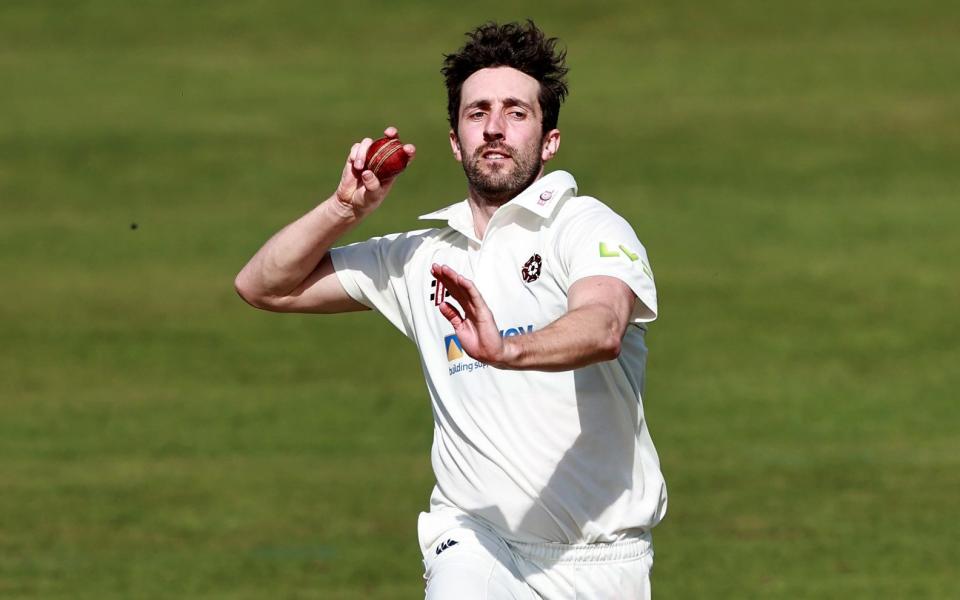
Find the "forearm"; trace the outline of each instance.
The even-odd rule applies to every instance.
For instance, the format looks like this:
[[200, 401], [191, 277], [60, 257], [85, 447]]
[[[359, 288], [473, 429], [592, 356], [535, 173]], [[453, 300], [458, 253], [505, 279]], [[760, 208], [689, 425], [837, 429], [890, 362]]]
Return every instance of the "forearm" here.
[[504, 338], [504, 359], [495, 364], [498, 368], [516, 370], [564, 371], [618, 358], [624, 329], [614, 309], [607, 305], [595, 304], [580, 307], [570, 311], [543, 329], [532, 333]]
[[246, 297], [270, 297], [285, 296], [302, 284], [337, 240], [354, 226], [359, 220], [355, 213], [333, 195], [300, 218], [285, 227], [269, 239], [244, 267], [236, 278], [237, 289]]

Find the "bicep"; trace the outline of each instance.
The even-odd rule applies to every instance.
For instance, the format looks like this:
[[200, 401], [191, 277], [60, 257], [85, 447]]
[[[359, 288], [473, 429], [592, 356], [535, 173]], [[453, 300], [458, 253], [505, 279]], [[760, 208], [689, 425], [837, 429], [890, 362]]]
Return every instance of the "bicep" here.
[[336, 273], [329, 253], [327, 253], [314, 270], [304, 281], [287, 296], [271, 298], [263, 308], [277, 312], [316, 313], [337, 313], [369, 310], [369, 308], [351, 297], [344, 288]]
[[623, 281], [615, 277], [602, 275], [582, 277], [570, 286], [568, 293], [568, 312], [583, 308], [595, 308], [604, 309], [614, 321], [616, 330], [622, 334], [628, 325], [637, 297], [631, 288]]

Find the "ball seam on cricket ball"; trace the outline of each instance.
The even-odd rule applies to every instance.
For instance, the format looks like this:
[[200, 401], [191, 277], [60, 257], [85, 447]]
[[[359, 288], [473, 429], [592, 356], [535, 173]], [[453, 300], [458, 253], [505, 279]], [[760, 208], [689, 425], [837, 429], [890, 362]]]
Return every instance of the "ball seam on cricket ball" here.
[[397, 139], [382, 138], [372, 143], [371, 148], [379, 144], [372, 154], [368, 154], [367, 164], [366, 168], [373, 172], [378, 178], [391, 178], [399, 174], [406, 166], [407, 158], [403, 151], [403, 143]]

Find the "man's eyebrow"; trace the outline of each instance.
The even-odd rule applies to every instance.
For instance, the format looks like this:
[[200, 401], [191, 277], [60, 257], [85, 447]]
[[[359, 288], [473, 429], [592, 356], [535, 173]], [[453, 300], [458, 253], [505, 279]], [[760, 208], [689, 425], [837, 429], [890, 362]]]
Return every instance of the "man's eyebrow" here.
[[513, 97], [509, 97], [504, 100], [504, 104], [507, 106], [518, 106], [527, 110], [533, 112], [534, 108], [532, 105], [525, 101], [518, 98]]
[[478, 99], [466, 104], [461, 108], [466, 109], [477, 107], [490, 107], [490, 101], [486, 99]]
[[[532, 112], [534, 111], [534, 107], [529, 103], [519, 98], [513, 97], [508, 97], [503, 100], [504, 105], [508, 107], [518, 106]], [[484, 108], [491, 107], [492, 101], [488, 99], [478, 99], [462, 106], [463, 111], [464, 110], [477, 107]]]

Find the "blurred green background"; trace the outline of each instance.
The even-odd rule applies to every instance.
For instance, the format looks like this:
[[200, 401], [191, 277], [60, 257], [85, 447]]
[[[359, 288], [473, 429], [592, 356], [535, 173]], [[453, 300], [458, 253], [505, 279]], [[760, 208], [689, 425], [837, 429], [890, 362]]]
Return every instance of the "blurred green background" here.
[[480, 21], [532, 18], [569, 47], [571, 96], [561, 113], [563, 147], [553, 167], [573, 171], [583, 193], [599, 197], [630, 219], [650, 253], [659, 288], [662, 318], [651, 327], [646, 410], [671, 492], [669, 516], [656, 531], [655, 593], [659, 598], [947, 598], [957, 594], [960, 557], [960, 368], [960, 277], [960, 5], [949, 1], [763, 2], [759, 0], [579, 3], [290, 2], [4, 1], [0, 6], [0, 592], [3, 598], [418, 598], [423, 592], [414, 525], [430, 491], [431, 414], [414, 347], [377, 315], [293, 316], [255, 312], [234, 296], [232, 277], [270, 234], [332, 193], [350, 143], [394, 123], [420, 153], [386, 205], [349, 238], [420, 227], [415, 216], [464, 197], [463, 173], [449, 155], [440, 61]]

